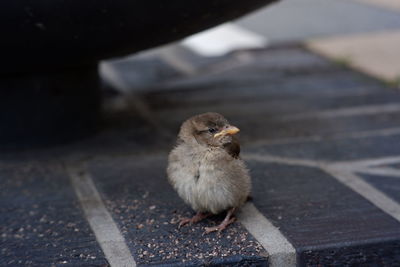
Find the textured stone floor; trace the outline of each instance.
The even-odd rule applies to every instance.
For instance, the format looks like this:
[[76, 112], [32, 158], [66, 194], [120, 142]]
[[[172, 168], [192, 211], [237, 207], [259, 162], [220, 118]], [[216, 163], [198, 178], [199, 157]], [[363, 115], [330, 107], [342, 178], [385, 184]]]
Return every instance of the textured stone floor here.
[[[32, 151], [10, 151], [0, 154], [0, 176], [1, 180], [0, 203], [0, 266], [121, 266], [122, 259], [130, 264], [172, 266], [282, 266], [279, 262], [302, 266], [394, 266], [400, 263], [400, 126], [400, 92], [382, 82], [323, 58], [298, 45], [236, 52], [222, 57], [207, 59], [186, 55], [196, 71], [190, 75], [180, 73], [162, 60], [155, 68], [142, 68], [143, 75], [138, 75], [137, 62], [109, 65], [109, 69], [121, 74], [115, 79], [106, 80], [105, 117], [102, 129], [96, 136], [70, 144]], [[176, 224], [179, 218], [193, 214], [168, 185], [165, 174], [167, 152], [172, 148], [180, 123], [191, 115], [208, 111], [220, 112], [241, 129], [242, 156], [250, 168], [253, 181], [252, 203], [262, 219], [254, 224], [272, 223], [262, 236], [241, 219], [220, 235], [202, 235], [204, 226], [217, 224], [223, 216], [212, 217], [194, 226], [178, 230]], [[283, 241], [291, 245], [278, 253], [274, 248], [280, 246]], [[131, 87], [129, 77], [133, 70], [137, 78]], [[273, 239], [271, 229], [277, 232], [283, 239]], [[75, 166], [83, 166], [80, 171], [70, 172]], [[110, 214], [112, 223], [102, 225]], [[143, 59], [151, 66], [154, 59]]]

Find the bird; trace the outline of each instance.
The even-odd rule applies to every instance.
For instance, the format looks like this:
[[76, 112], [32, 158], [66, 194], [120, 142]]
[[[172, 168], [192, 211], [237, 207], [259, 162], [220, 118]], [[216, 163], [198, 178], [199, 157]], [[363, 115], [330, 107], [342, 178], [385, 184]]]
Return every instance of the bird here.
[[175, 146], [168, 155], [167, 177], [169, 182], [185, 203], [191, 206], [196, 213], [192, 218], [184, 218], [180, 220], [178, 227], [196, 223], [210, 216], [227, 211], [226, 216], [219, 225], [205, 228], [205, 234], [216, 231], [221, 232], [229, 225], [235, 221], [234, 213], [244, 204], [249, 197], [251, 189], [251, 179], [247, 168], [244, 162], [240, 157], [240, 145], [236, 135], [240, 130], [236, 127], [231, 125], [225, 117], [218, 113], [212, 112], [207, 112], [188, 118], [181, 126]]

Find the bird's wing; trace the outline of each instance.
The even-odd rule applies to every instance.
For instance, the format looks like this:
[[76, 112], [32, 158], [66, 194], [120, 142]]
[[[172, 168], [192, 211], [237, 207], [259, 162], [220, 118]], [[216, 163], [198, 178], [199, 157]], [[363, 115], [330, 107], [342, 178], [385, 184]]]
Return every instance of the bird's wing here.
[[240, 153], [240, 147], [238, 139], [234, 136], [233, 135], [232, 142], [230, 143], [228, 143], [224, 145], [224, 149], [234, 158], [238, 158]]

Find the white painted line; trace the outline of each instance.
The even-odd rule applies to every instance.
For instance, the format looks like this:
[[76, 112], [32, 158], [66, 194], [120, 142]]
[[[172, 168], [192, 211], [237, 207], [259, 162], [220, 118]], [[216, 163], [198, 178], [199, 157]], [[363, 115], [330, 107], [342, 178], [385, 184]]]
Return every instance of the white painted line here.
[[355, 132], [340, 134], [335, 135], [333, 138], [339, 139], [348, 138], [365, 138], [378, 136], [383, 137], [381, 136], [386, 136], [399, 135], [400, 133], [400, 129], [399, 127], [395, 127], [393, 128], [381, 129], [373, 130], [369, 130], [365, 131]]
[[400, 111], [400, 103], [389, 103], [391, 104], [373, 105], [355, 107], [343, 108], [328, 110], [316, 111], [303, 113], [292, 115], [283, 116], [279, 118], [279, 120], [288, 121], [293, 120], [297, 120], [313, 118], [317, 118], [321, 119], [343, 117], [347, 117], [368, 115], [372, 115], [384, 113], [394, 113]]
[[114, 87], [119, 90], [123, 93], [131, 93], [132, 89], [123, 79], [121, 79], [120, 75], [113, 66], [112, 63], [106, 62], [108, 61], [102, 61], [99, 66], [99, 70], [100, 76]]
[[227, 23], [189, 37], [183, 41], [182, 45], [203, 56], [220, 56], [238, 49], [261, 48], [266, 46], [267, 42], [266, 38], [262, 36], [230, 23]]
[[170, 46], [169, 46], [164, 49], [160, 49], [159, 52], [159, 56], [167, 63], [178, 71], [188, 76], [193, 75], [197, 73], [197, 69], [195, 65], [183, 55], [181, 55], [181, 47], [176, 45], [172, 45]]
[[71, 181], [89, 224], [95, 235], [97, 240], [103, 251], [111, 267], [135, 267], [136, 263], [131, 254], [122, 235], [113, 219], [107, 210], [95, 186], [89, 173], [88, 173], [84, 165], [74, 165], [70, 164], [66, 166], [70, 176]]
[[[270, 163], [273, 162], [290, 165], [294, 165], [319, 168], [327, 173], [371, 202], [379, 208], [399, 221], [400, 221], [400, 204], [395, 201], [380, 191], [363, 180], [361, 177], [353, 172], [365, 170], [363, 167], [374, 165], [386, 164], [399, 162], [400, 156], [394, 157], [388, 157], [380, 159], [371, 159], [359, 161], [341, 162], [331, 162], [307, 160], [289, 158], [285, 158], [268, 155], [250, 154], [245, 154], [244, 157], [247, 160], [256, 160], [262, 162], [266, 162]], [[397, 176], [400, 172], [396, 171], [394, 173], [392, 168], [386, 168], [386, 174], [395, 174]], [[383, 171], [385, 168], [381, 168]]]
[[374, 166], [380, 165], [384, 165], [396, 163], [400, 163], [400, 156], [392, 156], [388, 157], [370, 159], [366, 159], [350, 161], [339, 162], [335, 162], [335, 165], [342, 166], [348, 165], [353, 166], [352, 169], [358, 169], [358, 168]]
[[253, 204], [248, 202], [240, 210], [237, 215], [239, 221], [266, 250], [269, 254], [269, 266], [274, 267], [279, 267], [283, 266], [287, 267], [296, 266], [296, 253], [295, 249], [292, 245], [272, 223], [261, 214]]
[[400, 205], [395, 201], [377, 189], [366, 182], [360, 177], [356, 174], [350, 172], [344, 171], [339, 168], [329, 167], [321, 168], [333, 177], [359, 194], [379, 208], [400, 222]]
[[131, 107], [135, 108], [138, 113], [154, 128], [158, 131], [161, 135], [169, 137], [170, 133], [160, 126], [160, 123], [145, 101], [142, 100], [138, 95], [133, 92], [130, 86], [121, 76], [111, 63], [105, 62], [100, 63], [100, 69], [101, 75], [108, 83], [116, 89], [125, 94], [125, 95], [121, 97], [119, 102], [117, 101], [113, 104], [117, 104], [124, 109]]

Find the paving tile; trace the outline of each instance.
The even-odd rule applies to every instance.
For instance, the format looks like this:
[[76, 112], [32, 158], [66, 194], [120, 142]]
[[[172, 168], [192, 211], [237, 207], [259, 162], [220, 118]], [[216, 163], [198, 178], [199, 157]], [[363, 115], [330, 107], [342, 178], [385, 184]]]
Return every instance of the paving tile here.
[[[107, 107], [103, 129], [97, 136], [57, 148], [1, 154], [0, 177], [7, 177], [0, 193], [1, 265], [15, 265], [16, 260], [23, 260], [22, 264], [48, 266], [66, 261], [70, 266], [107, 264], [101, 251], [83, 216], [66, 176], [61, 166], [49, 163], [49, 159], [89, 159], [89, 170], [100, 193], [139, 265], [158, 265], [267, 266], [268, 254], [252, 236], [237, 222], [219, 237], [215, 234], [202, 236], [204, 226], [218, 224], [224, 216], [215, 216], [192, 227], [177, 229], [176, 224], [180, 217], [194, 215], [167, 183], [165, 174], [167, 151], [172, 147], [177, 130], [182, 121], [192, 114], [212, 109], [221, 112], [242, 129], [243, 152], [265, 154], [301, 159], [343, 161], [385, 157], [399, 155], [400, 134], [385, 134], [385, 130], [398, 128], [400, 112], [395, 110], [390, 112], [381, 110], [353, 115], [326, 116], [327, 112], [368, 106], [383, 107], [390, 105], [395, 107], [400, 99], [399, 94], [371, 78], [328, 61], [298, 46], [247, 51], [240, 55], [250, 59], [247, 63], [228, 69], [229, 58], [220, 58], [223, 65], [215, 61], [206, 63], [212, 68], [194, 77], [186, 77], [154, 87], [151, 91], [139, 94], [137, 99], [129, 99], [117, 94]], [[392, 266], [400, 261], [400, 227], [397, 221], [323, 171], [311, 168], [253, 162], [249, 163], [254, 183], [254, 204], [296, 247], [300, 266], [374, 264], [380, 266]], [[382, 183], [364, 179], [389, 195], [396, 193], [392, 182]], [[358, 131], [381, 130], [382, 134], [373, 136], [357, 136]], [[268, 143], [287, 138], [296, 138], [296, 142], [274, 145]], [[21, 220], [33, 222], [21, 230]], [[307, 141], [307, 137], [318, 135], [321, 140]], [[56, 245], [43, 254], [42, 247]], [[145, 112], [137, 107], [138, 101], [144, 105]], [[33, 157], [38, 161], [33, 164], [27, 163]], [[284, 55], [290, 55], [293, 61], [287, 59]], [[10, 251], [7, 246], [19, 248]]]
[[206, 77], [202, 79], [197, 79], [193, 81], [185, 81], [178, 85], [173, 85], [169, 92], [161, 92], [165, 89], [161, 89], [157, 92], [143, 94], [144, 98], [149, 101], [149, 105], [156, 110], [164, 108], [179, 109], [191, 105], [197, 106], [214, 104], [216, 102], [225, 100], [227, 105], [233, 101], [237, 102], [241, 99], [245, 101], [265, 100], [278, 101], [296, 99], [300, 97], [310, 98], [315, 97], [322, 101], [321, 97], [337, 97], [349, 95], [354, 96], [375, 93], [385, 93], [387, 89], [382, 92], [382, 85], [378, 86], [375, 80], [371, 85], [365, 77], [361, 77], [357, 74], [342, 71], [320, 72], [316, 73], [304, 72], [293, 72], [281, 70], [256, 69], [249, 67], [216, 76]]
[[[171, 133], [176, 134], [182, 121], [195, 114], [210, 111], [214, 111], [222, 113], [241, 128], [245, 136], [244, 141], [249, 142], [262, 139], [269, 140], [283, 138], [318, 135], [323, 136], [332, 136], [338, 134], [396, 127], [400, 114], [399, 110], [383, 111], [387, 105], [400, 107], [400, 93], [390, 89], [375, 80], [348, 69], [339, 66], [319, 57], [300, 47], [283, 47], [273, 49], [259, 50], [248, 52], [255, 60], [250, 64], [216, 74], [205, 75], [201, 78], [189, 78], [182, 81], [165, 86], [160, 86], [159, 90], [143, 94], [142, 97], [165, 128], [171, 129]], [[359, 112], [355, 115], [347, 114], [344, 109], [364, 109], [371, 106], [377, 111]], [[319, 116], [321, 112], [334, 112], [336, 111], [345, 115]], [[283, 59], [285, 52], [294, 56], [294, 61], [290, 62]], [[269, 57], [270, 53], [276, 56]]]
[[399, 13], [392, 10], [385, 9], [355, 1], [331, 1], [309, 0], [283, 0], [274, 5], [254, 13], [238, 21], [239, 25], [265, 36], [272, 43], [300, 41], [314, 37], [319, 37], [370, 32], [393, 29], [399, 29], [400, 25], [400, 18]]
[[[171, 98], [171, 104], [164, 103], [164, 107], [158, 107], [156, 111], [159, 117], [164, 121], [178, 121], [186, 116], [193, 114], [198, 114], [210, 110], [214, 110], [238, 119], [247, 116], [249, 120], [256, 121], [261, 117], [265, 121], [283, 121], [288, 122], [310, 118], [333, 119], [336, 117], [361, 117], [363, 116], [396, 113], [400, 107], [400, 93], [387, 93], [360, 95], [354, 95], [330, 97], [325, 98], [312, 96], [306, 97], [280, 98], [256, 96], [257, 94], [248, 97], [244, 94], [231, 99], [224, 101], [229, 98], [229, 89], [224, 92], [220, 90], [218, 95], [215, 91], [215, 97], [209, 95], [208, 99], [188, 100], [192, 97], [190, 93], [186, 94], [182, 94], [181, 101], [176, 94], [175, 99]], [[151, 101], [157, 101], [160, 99], [154, 99]]]
[[324, 139], [317, 141], [309, 141], [286, 144], [272, 145], [248, 145], [244, 148], [244, 152], [259, 153], [263, 154], [264, 153], [271, 154], [276, 156], [293, 158], [332, 161], [341, 161], [367, 159], [394, 156], [398, 156], [400, 149], [400, 134], [395, 135], [368, 137], [340, 138]]
[[272, 222], [276, 225], [295, 247], [298, 254], [299, 266], [331, 265], [335, 266], [368, 264], [374, 266], [383, 263], [387, 266], [391, 266], [400, 262], [400, 223], [365, 199], [337, 181], [321, 170], [312, 168], [279, 164], [269, 164], [250, 161], [248, 165], [251, 171], [253, 182], [253, 200], [256, 207]]
[[216, 216], [190, 227], [184, 227], [178, 231], [177, 226], [178, 218], [194, 215], [193, 211], [180, 199], [167, 182], [165, 171], [167, 154], [158, 156], [110, 158], [102, 161], [94, 160], [89, 165], [89, 169], [99, 190], [103, 197], [107, 206], [125, 237], [138, 265], [159, 264], [168, 264], [172, 266], [185, 264], [192, 265], [200, 265], [205, 264], [215, 266], [266, 266], [268, 255], [249, 233], [240, 224], [235, 223], [218, 237], [215, 233], [203, 236], [204, 226], [218, 224], [224, 216]]
[[[297, 97], [312, 97], [310, 96], [322, 97], [350, 95], [359, 95], [371, 93], [386, 93], [387, 89], [382, 92], [382, 84], [365, 76], [359, 74], [339, 67], [331, 62], [328, 66], [320, 64], [310, 64], [299, 68], [290, 66], [272, 67], [267, 67], [267, 62], [260, 62], [216, 74], [205, 75], [200, 77], [195, 77], [177, 82], [165, 87], [161, 87], [156, 91], [142, 94], [148, 98], [151, 106], [156, 108], [166, 106], [171, 108], [176, 107], [176, 104], [184, 104], [190, 101], [202, 102], [214, 100], [214, 98], [228, 101], [243, 98], [250, 100], [258, 99], [261, 97], [273, 100], [280, 100]], [[253, 56], [263, 55], [263, 52], [254, 52]], [[303, 50], [302, 53], [310, 53]], [[268, 64], [276, 64], [272, 62]]]
[[398, 177], [382, 176], [373, 175], [361, 174], [359, 175], [366, 181], [398, 202], [400, 202], [400, 178]]
[[0, 266], [109, 266], [83, 215], [82, 211], [61, 165], [57, 164], [39, 165], [32, 162], [30, 163], [9, 165], [0, 167], [0, 178], [2, 182], [0, 194]]
[[[192, 53], [187, 53], [185, 49], [183, 59], [188, 61], [199, 71], [194, 75], [181, 77], [165, 83], [161, 82], [157, 85], [153, 85], [146, 88], [146, 93], [157, 91], [170, 91], [193, 90], [198, 89], [205, 90], [209, 89], [214, 90], [223, 82], [225, 86], [230, 86], [235, 91], [247, 84], [246, 91], [241, 90], [243, 95], [248, 90], [252, 92], [257, 91], [260, 93], [258, 81], [262, 80], [267, 87], [270, 95], [274, 95], [282, 90], [292, 93], [308, 93], [308, 91], [298, 90], [298, 88], [306, 87], [307, 90], [314, 89], [314, 93], [331, 93], [331, 85], [337, 85], [335, 91], [342, 91], [343, 86], [345, 91], [349, 86], [359, 87], [360, 83], [364, 83], [368, 82], [368, 89], [374, 86], [383, 86], [375, 80], [355, 73], [347, 74], [348, 70], [330, 62], [324, 58], [305, 50], [304, 48], [298, 45], [285, 45], [287, 46], [271, 47], [265, 49], [237, 51], [224, 56], [206, 59]], [[119, 69], [122, 73], [120, 78], [127, 88], [131, 88], [131, 93], [135, 93], [138, 89], [131, 83], [129, 77], [130, 73], [138, 70], [128, 67]], [[323, 89], [320, 85], [321, 81], [328, 79], [332, 76], [338, 75], [336, 83], [329, 82]], [[287, 82], [289, 88], [281, 89]], [[301, 84], [297, 87], [292, 84], [298, 82]], [[309, 79], [301, 80], [308, 75], [310, 75]], [[311, 84], [315, 84], [313, 88], [309, 88]], [[131, 61], [137, 61], [133, 57]], [[307, 86], [302, 86], [305, 82]], [[316, 78], [315, 82], [311, 81]]]
[[400, 56], [398, 52], [398, 47], [400, 47], [400, 31], [389, 31], [384, 32], [343, 36], [338, 36], [309, 41], [308, 43], [309, 47], [313, 50], [326, 56], [334, 59], [343, 61], [358, 69], [378, 78], [393, 82], [398, 82], [400, 75]]
[[[231, 123], [237, 126], [241, 129], [240, 139], [246, 143], [261, 142], [278, 142], [285, 139], [292, 138], [304, 138], [316, 136], [320, 138], [332, 138], [339, 135], [349, 135], [353, 133], [381, 130], [398, 127], [397, 121], [400, 119], [400, 113], [394, 113], [374, 115], [348, 117], [344, 118], [323, 118], [313, 117], [305, 119], [290, 121], [281, 121], [271, 116], [270, 119], [268, 113], [252, 113], [253, 118], [247, 114], [240, 116], [233, 110], [227, 110], [220, 108], [215, 108], [211, 111], [219, 112], [225, 115], [229, 119]], [[210, 111], [210, 109], [204, 109], [197, 112], [176, 114], [168, 116], [163, 116], [164, 124], [171, 129], [175, 129], [175, 133], [178, 132], [180, 123], [185, 119], [197, 113]], [[173, 120], [170, 119], [172, 116]]]
[[299, 258], [301, 262], [301, 266], [379, 266], [396, 266], [400, 263], [399, 254], [400, 246], [399, 241], [387, 241], [379, 240], [385, 244], [383, 246], [378, 242], [370, 244], [355, 246], [357, 247], [349, 246], [343, 246], [339, 248], [333, 249], [310, 250], [302, 252]]
[[[312, 90], [316, 93], [320, 94], [332, 93], [332, 86], [335, 86], [335, 92], [347, 91], [350, 86], [354, 87], [358, 87], [362, 84], [367, 84], [369, 89], [374, 86], [383, 86], [376, 81], [366, 76], [349, 70], [309, 51], [300, 46], [286, 46], [282, 47], [272, 48], [249, 51], [238, 53], [238, 57], [244, 57], [246, 62], [231, 68], [228, 68], [224, 65], [231, 62], [228, 60], [210, 65], [208, 71], [206, 70], [198, 75], [175, 81], [168, 84], [159, 86], [159, 91], [164, 90], [168, 90], [172, 92], [183, 90], [189, 91], [199, 89], [207, 90], [207, 87], [211, 92], [222, 85], [231, 87], [234, 90], [246, 86], [246, 90], [242, 90], [244, 94], [248, 89], [252, 92], [257, 91], [259, 92], [262, 88], [271, 95], [275, 95], [283, 90], [283, 93], [291, 93], [306, 94]], [[320, 85], [326, 83], [326, 87]], [[333, 77], [337, 77], [334, 82]]]

